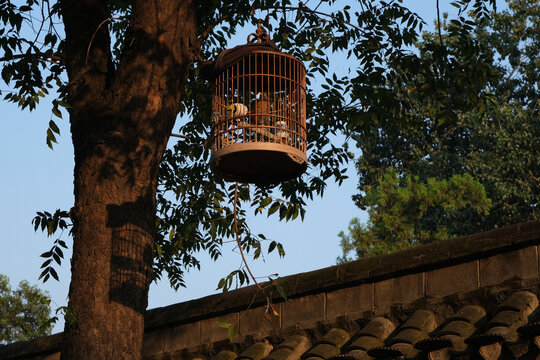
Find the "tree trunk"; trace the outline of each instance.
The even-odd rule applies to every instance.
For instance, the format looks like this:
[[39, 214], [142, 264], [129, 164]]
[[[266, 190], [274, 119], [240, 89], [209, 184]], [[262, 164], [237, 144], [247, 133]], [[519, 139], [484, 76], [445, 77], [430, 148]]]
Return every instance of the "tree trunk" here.
[[74, 239], [69, 304], [75, 315], [76, 322], [66, 321], [61, 359], [141, 359], [145, 312], [152, 267], [155, 224], [155, 200], [159, 163], [179, 109], [182, 88], [195, 53], [196, 35], [195, 10], [191, 1], [153, 0], [134, 1], [123, 54], [116, 68], [112, 62], [107, 24], [109, 15], [104, 1], [89, 0], [73, 1], [61, 2], [66, 34], [66, 54], [69, 83], [70, 122], [75, 154], [74, 185], [75, 205], [71, 212], [74, 228]]

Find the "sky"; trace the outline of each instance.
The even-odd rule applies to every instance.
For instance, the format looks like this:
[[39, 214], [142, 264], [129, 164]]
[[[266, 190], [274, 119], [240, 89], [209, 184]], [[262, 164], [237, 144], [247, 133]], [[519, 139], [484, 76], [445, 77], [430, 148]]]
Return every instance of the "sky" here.
[[[67, 294], [70, 278], [69, 263], [70, 251], [65, 252], [65, 258], [59, 272], [60, 281], [50, 280], [44, 284], [38, 281], [42, 259], [39, 255], [49, 250], [54, 239], [33, 231], [31, 221], [37, 211], [46, 210], [52, 212], [56, 209], [69, 210], [73, 204], [73, 152], [67, 119], [57, 120], [61, 133], [53, 151], [45, 144], [45, 135], [51, 115], [50, 99], [46, 98], [34, 112], [21, 111], [13, 104], [0, 100], [0, 273], [9, 276], [13, 289], [22, 280], [27, 280], [45, 290], [52, 296], [52, 310], [67, 304]], [[308, 203], [305, 220], [286, 223], [277, 221], [274, 217], [267, 219], [265, 215], [249, 218], [254, 233], [264, 233], [266, 237], [283, 243], [287, 255], [281, 259], [274, 253], [265, 257], [265, 261], [250, 261], [250, 267], [254, 274], [262, 280], [273, 273], [283, 276], [310, 271], [334, 265], [337, 257], [341, 255], [338, 233], [346, 229], [351, 218], [358, 217], [365, 222], [367, 214], [356, 207], [350, 197], [356, 193], [356, 174], [352, 162], [348, 170], [349, 179], [340, 187], [330, 182], [323, 198]], [[192, 270], [185, 277], [187, 287], [174, 291], [169, 287], [167, 279], [151, 285], [148, 308], [160, 307], [205, 296], [216, 292], [218, 280], [240, 266], [241, 258], [232, 243], [224, 245], [222, 258], [215, 262], [201, 254], [201, 271]], [[419, 14], [427, 22], [427, 29], [433, 29], [433, 21], [436, 17], [436, 0], [405, 0], [403, 4]], [[450, 1], [441, 0], [441, 12], [448, 12], [451, 17], [456, 15], [455, 9], [449, 5]], [[341, 59], [333, 59], [331, 67], [347, 68], [348, 64]], [[242, 43], [251, 29], [236, 42], [231, 42], [231, 47]], [[53, 332], [63, 331], [63, 324], [59, 321]], [[63, 234], [62, 239], [71, 244], [67, 234]], [[5, 83], [0, 83], [0, 90], [7, 90]], [[498, 0], [499, 10], [503, 4]]]

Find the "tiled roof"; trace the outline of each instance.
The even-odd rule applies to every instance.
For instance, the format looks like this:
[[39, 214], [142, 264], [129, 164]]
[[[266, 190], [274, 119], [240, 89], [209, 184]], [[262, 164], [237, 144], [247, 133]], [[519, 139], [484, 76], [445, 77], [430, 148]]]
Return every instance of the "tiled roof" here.
[[540, 323], [535, 321], [538, 317], [538, 298], [533, 292], [521, 291], [511, 295], [489, 313], [480, 305], [465, 305], [439, 324], [433, 311], [422, 309], [415, 310], [402, 324], [397, 324], [385, 317], [374, 317], [358, 330], [353, 332], [337, 327], [332, 327], [309, 347], [310, 337], [309, 333], [291, 335], [282, 341], [271, 345], [267, 340], [255, 343], [239, 354], [229, 350], [223, 350], [213, 357], [214, 360], [289, 360], [297, 359], [310, 360], [425, 359], [535, 359], [540, 358]]
[[[264, 322], [268, 299], [260, 294], [254, 286], [148, 311], [146, 317], [143, 356], [146, 360], [305, 360], [434, 359], [449, 360], [540, 359], [540, 311], [538, 303], [540, 292], [540, 224], [539, 220], [381, 256], [286, 277], [282, 283], [289, 300], [272, 297], [278, 316]], [[0, 346], [0, 360], [25, 359], [58, 360], [61, 333], [29, 342]], [[232, 342], [228, 339], [228, 331], [218, 325], [225, 323], [235, 327], [235, 336]]]

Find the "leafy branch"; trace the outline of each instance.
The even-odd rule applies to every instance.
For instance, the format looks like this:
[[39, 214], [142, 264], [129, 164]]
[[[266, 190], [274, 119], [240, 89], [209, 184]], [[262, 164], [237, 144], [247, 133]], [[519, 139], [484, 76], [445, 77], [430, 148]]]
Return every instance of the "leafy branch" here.
[[32, 221], [35, 231], [40, 230], [47, 233], [47, 238], [55, 234], [57, 230], [61, 230], [60, 237], [55, 240], [50, 250], [39, 255], [45, 260], [41, 266], [42, 272], [38, 278], [41, 279], [45, 282], [51, 277], [58, 281], [59, 281], [58, 274], [54, 267], [55, 263], [60, 266], [61, 262], [64, 257], [62, 249], [66, 249], [68, 248], [65, 242], [60, 239], [65, 229], [69, 229], [72, 225], [65, 220], [69, 218], [69, 213], [58, 209], [52, 214], [46, 211], [38, 212]]

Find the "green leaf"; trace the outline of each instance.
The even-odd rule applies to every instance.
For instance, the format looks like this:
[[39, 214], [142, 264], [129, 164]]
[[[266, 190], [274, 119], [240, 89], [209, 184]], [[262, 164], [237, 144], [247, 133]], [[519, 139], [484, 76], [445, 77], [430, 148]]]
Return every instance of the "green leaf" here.
[[53, 149], [53, 143], [57, 143], [56, 137], [55, 136], [49, 127], [46, 132], [46, 142], [49, 148]]
[[280, 257], [284, 257], [285, 256], [285, 252], [283, 247], [281, 243], [277, 243], [278, 255], [279, 253]]
[[57, 103], [58, 105], [63, 107], [66, 108], [70, 108], [69, 104], [68, 103], [64, 101], [58, 100]]
[[282, 286], [278, 284], [277, 283], [275, 287], [284, 301], [288, 301], [288, 299], [287, 295], [284, 290]]
[[50, 120], [49, 123], [49, 127], [54, 133], [59, 134], [60, 134], [60, 131], [58, 127], [54, 121], [52, 120]]
[[216, 322], [218, 326], [225, 329], [229, 329], [232, 325], [230, 322], [222, 320], [219, 320]]
[[279, 215], [280, 221], [286, 218], [288, 211], [287, 211], [288, 209], [286, 205], [282, 205], [279, 210]]
[[228, 338], [230, 342], [233, 342], [236, 335], [236, 328], [234, 325], [228, 328]]
[[49, 265], [52, 261], [52, 259], [49, 259], [47, 260], [42, 264], [40, 268], [44, 268], [48, 266], [49, 266]]
[[270, 208], [269, 208], [267, 216], [269, 216], [276, 212], [280, 207], [281, 206], [280, 202], [276, 202], [278, 201], [274, 202]]
[[263, 208], [270, 204], [272, 201], [272, 197], [268, 197], [264, 199], [263, 199], [260, 204], [260, 207]]
[[52, 111], [53, 114], [59, 118], [62, 118], [62, 114], [58, 108], [57, 106], [53, 106]]
[[275, 249], [277, 245], [276, 241], [272, 241], [269, 246], [268, 249], [268, 253], [270, 253]]
[[59, 281], [59, 278], [57, 273], [55, 269], [51, 267], [49, 268], [49, 272], [54, 279], [58, 281]]

